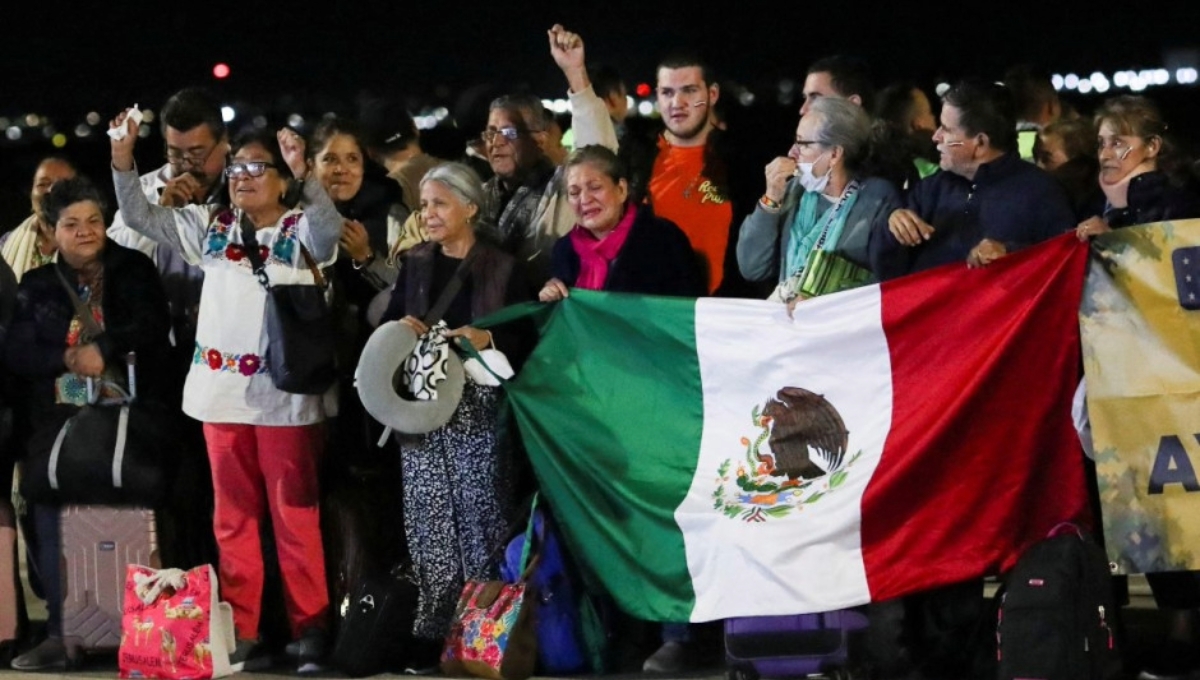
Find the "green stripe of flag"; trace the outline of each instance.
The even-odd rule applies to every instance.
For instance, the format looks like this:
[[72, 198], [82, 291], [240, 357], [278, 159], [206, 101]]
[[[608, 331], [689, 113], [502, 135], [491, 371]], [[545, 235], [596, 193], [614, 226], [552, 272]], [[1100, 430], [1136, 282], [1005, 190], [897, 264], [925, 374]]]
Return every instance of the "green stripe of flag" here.
[[[703, 424], [703, 400], [695, 341], [695, 300], [636, 296], [573, 290], [543, 326], [540, 342], [518, 377], [508, 387], [509, 397], [544, 494], [561, 522], [571, 525], [572, 551], [629, 613], [649, 620], [688, 621], [695, 597], [687, 567], [683, 538], [672, 512], [685, 498], [694, 477]], [[634, 326], [640, 319], [657, 319], [652, 329]]]

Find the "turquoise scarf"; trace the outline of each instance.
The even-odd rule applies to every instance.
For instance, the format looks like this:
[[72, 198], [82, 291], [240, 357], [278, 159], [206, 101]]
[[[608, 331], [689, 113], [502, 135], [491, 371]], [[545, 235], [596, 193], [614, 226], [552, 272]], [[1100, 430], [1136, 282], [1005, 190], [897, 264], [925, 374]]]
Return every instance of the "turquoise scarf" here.
[[789, 246], [786, 259], [786, 276], [793, 276], [803, 269], [808, 259], [810, 252], [816, 248], [830, 252], [834, 251], [842, 233], [849, 214], [857, 198], [859, 182], [852, 180], [847, 186], [838, 202], [829, 208], [818, 219], [817, 210], [821, 195], [816, 192], [805, 192], [801, 198], [799, 207], [790, 227], [789, 238]]

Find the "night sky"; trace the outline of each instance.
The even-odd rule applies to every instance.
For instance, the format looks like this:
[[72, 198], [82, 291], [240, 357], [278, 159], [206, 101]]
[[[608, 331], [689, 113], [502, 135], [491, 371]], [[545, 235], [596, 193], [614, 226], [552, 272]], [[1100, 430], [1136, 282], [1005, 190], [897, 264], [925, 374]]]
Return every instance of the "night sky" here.
[[[18, 118], [31, 111], [47, 116], [67, 135], [92, 110], [106, 120], [130, 103], [157, 109], [170, 93], [188, 85], [205, 85], [241, 111], [255, 110], [277, 126], [293, 110], [311, 117], [330, 111], [353, 115], [360, 93], [406, 95], [411, 108], [442, 105], [453, 113], [464, 110], [462, 93], [489, 82], [499, 89], [532, 91], [545, 98], [562, 97], [566, 86], [548, 53], [546, 30], [557, 21], [584, 35], [589, 63], [615, 65], [630, 86], [653, 81], [655, 62], [668, 51], [688, 47], [706, 55], [723, 79], [754, 91], [762, 108], [772, 107], [781, 78], [800, 81], [809, 62], [840, 51], [868, 59], [877, 85], [906, 78], [931, 91], [936, 82], [973, 74], [998, 79], [1009, 64], [1028, 62], [1052, 72], [1081, 73], [1200, 64], [1200, 2], [1098, 2], [1019, 1], [918, 3], [889, 0], [774, 2], [718, 0], [691, 3], [618, 0], [582, 3], [534, 1], [508, 3], [377, 1], [315, 4], [294, 2], [48, 3], [8, 0], [0, 5], [0, 117]], [[0, 232], [27, 214], [29, 182], [37, 159], [54, 150], [36, 131], [13, 144], [0, 137]], [[1170, 102], [1168, 119], [1200, 130], [1200, 87], [1175, 87], [1146, 93]], [[82, 141], [72, 137], [64, 151], [93, 176], [105, 174], [108, 145], [96, 135]], [[783, 146], [795, 127], [795, 105], [774, 106], [760, 126]], [[211, 68], [220, 61], [232, 67], [231, 77], [216, 81]], [[1086, 113], [1103, 97], [1072, 99]], [[160, 162], [158, 142], [138, 148]]]
[[[722, 75], [749, 84], [799, 76], [814, 58], [841, 50], [868, 58], [880, 82], [906, 77], [924, 81], [972, 73], [998, 78], [1007, 64], [1027, 60], [1051, 70], [1086, 72], [1163, 65], [1165, 51], [1190, 45], [1200, 49], [1200, 2], [1105, 2], [1090, 3], [1045, 1], [920, 3], [887, 1], [763, 2], [704, 0], [704, 6], [723, 4], [724, 9], [701, 9], [701, 3], [612, 0], [588, 3], [518, 2], [509, 3], [376, 1], [371, 3], [344, 1], [329, 3], [228, 2], [156, 3], [71, 3], [5, 2], [0, 50], [15, 56], [0, 73], [0, 107], [72, 112], [92, 108], [108, 110], [135, 101], [157, 103], [184, 84], [207, 84], [230, 98], [278, 97], [290, 92], [322, 93], [318, 106], [348, 100], [362, 90], [403, 92], [421, 98], [458, 92], [471, 85], [491, 81], [530, 88], [544, 96], [556, 96], [564, 87], [547, 53], [545, 30], [557, 21], [584, 35], [590, 62], [611, 62], [632, 82], [652, 79], [655, 60], [672, 47], [690, 45], [706, 51]], [[219, 83], [210, 74], [218, 61], [231, 65], [232, 77]]]

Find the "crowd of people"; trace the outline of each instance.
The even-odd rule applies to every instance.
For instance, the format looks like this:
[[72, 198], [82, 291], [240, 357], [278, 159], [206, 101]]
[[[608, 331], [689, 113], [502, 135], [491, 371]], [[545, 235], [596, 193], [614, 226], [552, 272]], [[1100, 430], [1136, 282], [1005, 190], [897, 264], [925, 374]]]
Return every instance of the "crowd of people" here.
[[[720, 108], [721, 86], [706, 62], [685, 52], [664, 57], [656, 72], [657, 121], [628, 118], [625, 86], [611, 69], [588, 70], [581, 36], [556, 25], [548, 31], [549, 52], [569, 86], [574, 151], [561, 154], [562, 131], [537, 98], [516, 92], [491, 101], [486, 126], [458, 158], [435, 158], [422, 150], [419, 131], [401, 106], [378, 106], [358, 119], [326, 118], [306, 136], [295, 129], [228, 131], [217, 100], [200, 89], [181, 89], [160, 110], [166, 163], [143, 170], [133, 161], [139, 125], [127, 109], [112, 118], [111, 166], [117, 213], [111, 218], [102, 192], [64, 156], [47, 157], [34, 169], [30, 217], [0, 238], [0, 344], [3, 348], [4, 400], [13, 422], [0, 450], [0, 528], [18, 525], [7, 491], [25, 452], [87, 404], [86, 379], [111, 377], [130, 351], [139, 356], [139, 399], [161, 402], [184, 413], [208, 459], [221, 595], [233, 608], [237, 642], [233, 660], [249, 670], [267, 664], [262, 629], [267, 564], [277, 561], [290, 640], [285, 649], [301, 671], [319, 670], [329, 651], [334, 624], [321, 513], [328, 459], [350, 458], [383, 430], [366, 420], [351, 378], [369, 334], [379, 324], [398, 320], [419, 336], [419, 358], [404, 370], [409, 390], [436, 392], [441, 361], [457, 342], [502, 352], [517, 371], [536, 340], [518, 323], [482, 331], [472, 323], [514, 302], [563, 300], [576, 288], [634, 294], [766, 298], [794, 306], [811, 297], [953, 263], [982, 268], [1015, 251], [1072, 231], [1082, 240], [1108, 230], [1158, 220], [1200, 217], [1196, 180], [1154, 101], [1131, 95], [1113, 97], [1089, 118], [1064, 107], [1046, 78], [1015, 71], [1002, 84], [969, 78], [951, 86], [936, 107], [921, 88], [901, 81], [875, 92], [864, 63], [841, 55], [815, 61], [807, 73], [793, 143], [773, 158], [755, 158]], [[383, 454], [396, 460], [404, 515], [395, 538], [412, 563], [420, 591], [409, 667], [434, 668], [464, 580], [488, 575], [530, 478], [495, 384], [468, 379], [450, 422], [426, 434], [398, 433]], [[339, 378], [322, 394], [298, 394], [276, 387], [269, 370], [266, 281], [284, 286], [330, 283], [338, 337]], [[935, 631], [909, 630], [906, 663], [929, 677], [963, 677], [962, 653], [981, 617], [982, 584], [970, 582], [908, 605], [913, 620], [936, 621]], [[33, 502], [23, 522], [49, 613], [45, 638], [11, 661], [18, 671], [61, 670], [71, 661], [62, 640], [58, 506]], [[1200, 666], [1200, 581], [1187, 572], [1152, 579], [1159, 606], [1175, 611], [1173, 634], [1150, 678], [1175, 677]], [[643, 662], [645, 672], [677, 673], [693, 658], [693, 626], [663, 621], [661, 646]], [[92, 319], [82, 319], [70, 293], [80, 298]]]

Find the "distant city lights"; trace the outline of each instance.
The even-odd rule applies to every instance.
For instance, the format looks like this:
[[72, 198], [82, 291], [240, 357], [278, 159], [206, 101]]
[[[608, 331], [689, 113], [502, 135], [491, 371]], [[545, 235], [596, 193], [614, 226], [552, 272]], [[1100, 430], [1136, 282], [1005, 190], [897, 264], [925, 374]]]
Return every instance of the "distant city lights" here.
[[1082, 94], [1094, 92], [1102, 94], [1107, 92], [1112, 88], [1127, 89], [1133, 92], [1141, 92], [1150, 87], [1160, 87], [1174, 83], [1180, 85], [1195, 85], [1200, 75], [1195, 67], [1179, 67], [1173, 73], [1165, 68], [1135, 70], [1131, 69], [1118, 71], [1109, 76], [1098, 71], [1085, 78], [1073, 73], [1052, 75], [1052, 84], [1057, 91], [1074, 90]]
[[[1108, 71], [1061, 71], [1050, 76], [1051, 82], [1056, 91], [1098, 98], [1128, 93], [1141, 94], [1157, 87], [1200, 87], [1200, 58], [1190, 52], [1164, 58], [1165, 66], [1153, 68], [1132, 68]], [[69, 117], [54, 119], [40, 112], [6, 110], [0, 118], [0, 146], [48, 143], [57, 148], [80, 143], [94, 144], [97, 138], [104, 139], [103, 132], [116, 109], [109, 111], [84, 108]], [[222, 119], [227, 124], [265, 129], [278, 124], [281, 118], [289, 127], [306, 132], [319, 122], [328, 105], [310, 109], [301, 104], [297, 97], [289, 96], [272, 111], [262, 108], [262, 104], [230, 103], [221, 106]], [[753, 92], [743, 84], [729, 83], [724, 92], [726, 100], [748, 107], [774, 103], [791, 107], [800, 93], [800, 83], [793, 78], [778, 78], [773, 89], [763, 89]], [[651, 117], [659, 115], [653, 83], [631, 82], [626, 99], [631, 116]], [[438, 127], [452, 115], [445, 106], [431, 104], [412, 112], [417, 127], [426, 130]], [[557, 115], [571, 113], [571, 99], [551, 97], [541, 100], [547, 110]], [[143, 108], [144, 123], [139, 130], [140, 138], [158, 134], [155, 111]], [[212, 75], [217, 78], [228, 78], [232, 70], [227, 62], [212, 65]], [[951, 87], [952, 80], [923, 83], [941, 96]], [[453, 94], [448, 87], [435, 96], [446, 101]]]

